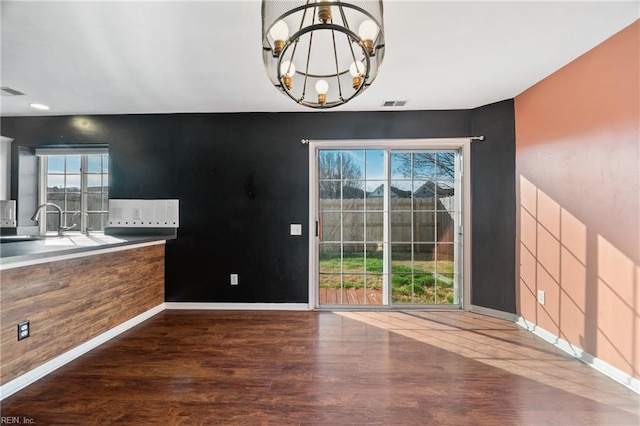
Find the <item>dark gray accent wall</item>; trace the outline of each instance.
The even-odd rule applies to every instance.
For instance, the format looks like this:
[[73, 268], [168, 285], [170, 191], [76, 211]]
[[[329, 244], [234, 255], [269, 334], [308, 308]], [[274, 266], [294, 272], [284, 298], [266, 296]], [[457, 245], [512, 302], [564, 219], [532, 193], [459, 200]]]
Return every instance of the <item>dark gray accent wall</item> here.
[[[176, 198], [180, 200], [180, 226], [177, 239], [168, 242], [166, 249], [166, 300], [187, 302], [308, 302], [308, 238], [310, 231], [308, 227], [308, 146], [301, 144], [300, 139], [372, 139], [458, 137], [471, 135], [477, 110], [451, 111], [255, 113], [36, 117], [2, 117], [3, 135], [15, 138], [14, 146], [34, 146], [56, 143], [108, 143], [111, 157], [110, 198]], [[509, 280], [491, 283], [492, 291], [498, 294], [513, 292], [515, 286], [513, 275]], [[487, 118], [491, 120], [513, 120], [513, 104], [507, 109]], [[290, 223], [303, 223], [303, 237], [289, 236]], [[239, 286], [229, 286], [229, 273], [239, 273]], [[486, 177], [481, 171], [494, 166], [483, 160], [478, 179]], [[480, 218], [476, 221], [480, 227], [491, 222], [492, 218]], [[490, 281], [474, 273], [474, 282], [483, 283]], [[505, 301], [505, 309], [515, 305], [515, 301]], [[512, 241], [493, 241], [509, 247]]]
[[516, 198], [515, 191], [515, 120], [513, 100], [507, 100], [478, 108], [472, 111], [472, 134], [485, 136], [485, 140], [472, 143], [471, 156], [471, 192], [473, 213], [472, 222], [472, 304], [516, 314], [515, 257]]

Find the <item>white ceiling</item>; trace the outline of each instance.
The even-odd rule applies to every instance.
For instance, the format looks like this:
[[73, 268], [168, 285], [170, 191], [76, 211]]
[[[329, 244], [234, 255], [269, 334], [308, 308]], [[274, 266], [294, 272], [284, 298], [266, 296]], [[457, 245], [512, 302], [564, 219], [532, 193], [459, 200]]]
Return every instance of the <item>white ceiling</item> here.
[[[223, 1], [105, 1], [38, 2], [1, 0], [1, 84], [23, 92], [26, 96], [0, 97], [2, 116], [86, 114], [277, 111], [312, 111], [296, 104], [273, 87], [265, 74], [261, 54], [261, 0]], [[445, 2], [386, 0], [384, 4], [386, 55], [378, 78], [368, 90], [348, 104], [333, 110], [380, 110], [384, 100], [407, 100], [407, 106], [386, 109], [445, 109], [472, 108], [513, 97], [600, 43], [640, 17], [640, 1], [547, 2], [495, 1]], [[39, 112], [27, 106], [32, 102], [46, 103], [51, 111]]]

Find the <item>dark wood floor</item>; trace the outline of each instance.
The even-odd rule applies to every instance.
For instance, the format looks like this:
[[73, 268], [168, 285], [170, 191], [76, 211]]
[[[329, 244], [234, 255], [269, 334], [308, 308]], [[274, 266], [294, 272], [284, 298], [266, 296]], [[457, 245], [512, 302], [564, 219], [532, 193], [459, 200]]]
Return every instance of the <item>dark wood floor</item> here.
[[1, 402], [2, 416], [31, 417], [37, 425], [181, 425], [242, 424], [307, 425], [316, 424], [405, 425], [474, 424], [499, 425], [638, 425], [640, 421], [640, 397], [511, 323], [470, 313], [382, 312], [277, 312], [165, 311]]

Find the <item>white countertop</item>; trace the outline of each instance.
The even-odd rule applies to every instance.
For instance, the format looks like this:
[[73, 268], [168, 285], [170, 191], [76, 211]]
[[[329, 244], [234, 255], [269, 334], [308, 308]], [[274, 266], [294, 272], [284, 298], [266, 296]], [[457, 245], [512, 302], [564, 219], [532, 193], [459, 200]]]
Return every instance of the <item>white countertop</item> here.
[[0, 270], [3, 270], [74, 257], [97, 254], [107, 251], [113, 251], [134, 248], [129, 246], [140, 245], [148, 245], [152, 243], [163, 244], [166, 240], [175, 239], [175, 235], [108, 235], [97, 233], [86, 235], [78, 233], [68, 233], [61, 237], [56, 235], [36, 240], [5, 243], [0, 244]]

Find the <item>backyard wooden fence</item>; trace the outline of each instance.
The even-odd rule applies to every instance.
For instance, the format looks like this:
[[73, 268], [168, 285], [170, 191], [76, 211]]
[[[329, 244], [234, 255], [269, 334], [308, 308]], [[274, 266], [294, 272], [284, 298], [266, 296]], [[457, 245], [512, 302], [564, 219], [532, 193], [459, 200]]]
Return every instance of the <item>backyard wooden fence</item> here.
[[[437, 252], [439, 260], [452, 260], [455, 229], [454, 217], [456, 213], [454, 209], [454, 196], [436, 200], [430, 199], [391, 198], [391, 240], [394, 252], [411, 252], [411, 243], [424, 243], [413, 247], [413, 252]], [[344, 252], [362, 252], [366, 246], [367, 251], [382, 250], [384, 216], [382, 198], [366, 199], [366, 212], [364, 199], [329, 200], [320, 200], [320, 207], [322, 223], [322, 241], [326, 243], [343, 241]]]

